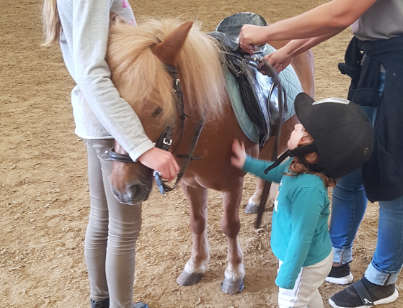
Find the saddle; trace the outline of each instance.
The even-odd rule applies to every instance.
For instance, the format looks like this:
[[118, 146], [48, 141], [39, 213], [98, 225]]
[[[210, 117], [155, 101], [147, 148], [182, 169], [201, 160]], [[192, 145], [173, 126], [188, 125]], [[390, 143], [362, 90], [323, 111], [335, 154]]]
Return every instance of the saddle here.
[[[226, 77], [228, 90], [232, 105], [240, 125], [245, 134], [252, 142], [257, 143], [262, 147], [278, 126], [284, 119], [280, 119], [280, 108], [277, 93], [277, 89], [271, 77], [263, 74], [259, 71], [257, 63], [250, 55], [243, 52], [239, 47], [238, 38], [241, 27], [245, 24], [251, 24], [263, 26], [268, 25], [263, 17], [254, 13], [243, 12], [228, 17], [222, 20], [217, 27], [215, 32], [209, 34], [218, 41], [220, 48], [225, 56], [225, 60], [224, 69]], [[273, 50], [268, 50], [267, 46], [265, 45], [259, 47], [255, 53], [259, 58], [263, 58], [264, 55]], [[285, 101], [282, 110], [287, 111], [287, 105]], [[242, 115], [242, 111], [247, 114], [248, 120]], [[240, 101], [243, 106], [238, 106]]]

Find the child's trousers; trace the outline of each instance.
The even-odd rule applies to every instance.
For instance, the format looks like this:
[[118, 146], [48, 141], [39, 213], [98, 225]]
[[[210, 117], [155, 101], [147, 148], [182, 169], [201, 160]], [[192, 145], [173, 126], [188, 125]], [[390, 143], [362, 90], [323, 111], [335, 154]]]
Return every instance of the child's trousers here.
[[[331, 269], [333, 261], [333, 253], [331, 253], [325, 259], [315, 264], [308, 266], [302, 268], [296, 281], [293, 289], [287, 289], [279, 288], [278, 299], [278, 304], [279, 308], [292, 308], [296, 307], [301, 308], [323, 308], [324, 306], [323, 301], [318, 289], [322, 284], [329, 273]], [[280, 267], [283, 262], [280, 261]]]
[[112, 194], [108, 178], [110, 162], [104, 160], [100, 157], [102, 153], [113, 145], [113, 139], [87, 140], [88, 160], [88, 176], [90, 199], [90, 209], [89, 220], [86, 232], [84, 249], [89, 278], [91, 299], [97, 301], [109, 298], [110, 302], [110, 308], [132, 308], [135, 261], [135, 248], [141, 225], [141, 205], [129, 205], [120, 203]]

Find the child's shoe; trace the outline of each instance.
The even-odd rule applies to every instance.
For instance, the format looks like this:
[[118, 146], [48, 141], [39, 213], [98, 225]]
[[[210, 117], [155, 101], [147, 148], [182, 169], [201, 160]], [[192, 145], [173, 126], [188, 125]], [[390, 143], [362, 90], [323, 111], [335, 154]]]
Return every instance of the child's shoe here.
[[96, 301], [92, 299], [90, 299], [90, 302], [91, 308], [109, 308], [109, 298], [105, 299]]
[[133, 308], [148, 308], [150, 307], [146, 304], [142, 302], [138, 302], [133, 304]]
[[[109, 298], [107, 299], [97, 301], [90, 299], [91, 308], [109, 308]], [[150, 307], [146, 304], [142, 302], [138, 302], [133, 304], [132, 308], [148, 308]]]

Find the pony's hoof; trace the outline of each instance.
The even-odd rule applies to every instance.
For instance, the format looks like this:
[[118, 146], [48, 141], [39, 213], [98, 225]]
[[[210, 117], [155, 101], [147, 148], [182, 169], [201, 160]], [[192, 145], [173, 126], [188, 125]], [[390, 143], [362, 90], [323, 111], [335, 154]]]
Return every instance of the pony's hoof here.
[[253, 202], [248, 202], [248, 203], [245, 208], [245, 213], [248, 214], [253, 214], [257, 213], [258, 207], [259, 205]]
[[224, 293], [229, 294], [233, 294], [240, 293], [244, 288], [244, 280], [242, 279], [235, 280], [235, 281], [227, 279], [224, 279], [222, 283], [221, 284], [221, 289]]
[[178, 277], [176, 281], [179, 285], [184, 286], [188, 286], [196, 284], [202, 279], [203, 275], [202, 273], [190, 273], [183, 271]]

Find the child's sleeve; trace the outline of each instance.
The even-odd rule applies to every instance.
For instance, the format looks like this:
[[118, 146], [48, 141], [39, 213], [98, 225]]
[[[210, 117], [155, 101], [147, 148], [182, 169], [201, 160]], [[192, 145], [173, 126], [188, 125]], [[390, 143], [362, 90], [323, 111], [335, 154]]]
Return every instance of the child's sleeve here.
[[79, 87], [82, 94], [99, 121], [129, 154], [134, 161], [145, 152], [153, 147], [154, 143], [147, 137], [140, 120], [130, 105], [122, 98], [111, 80], [111, 71], [105, 59], [107, 51], [108, 43], [110, 20], [110, 13], [111, 0], [98, 0], [94, 1], [82, 0], [72, 1], [73, 9], [73, 34], [72, 53], [74, 61], [74, 78]]
[[296, 206], [292, 208], [291, 216], [292, 232], [286, 254], [275, 281], [278, 286], [285, 289], [294, 289], [295, 282], [308, 254], [315, 232], [322, 209], [323, 203], [323, 193], [319, 188], [311, 187], [302, 187], [297, 190], [294, 201]]
[[279, 183], [284, 173], [287, 171], [291, 162], [290, 158], [278, 166], [271, 170], [266, 174], [264, 172], [265, 169], [270, 166], [274, 162], [255, 159], [247, 155], [244, 165], [242, 169], [247, 172], [249, 172], [267, 181], [275, 182]]

